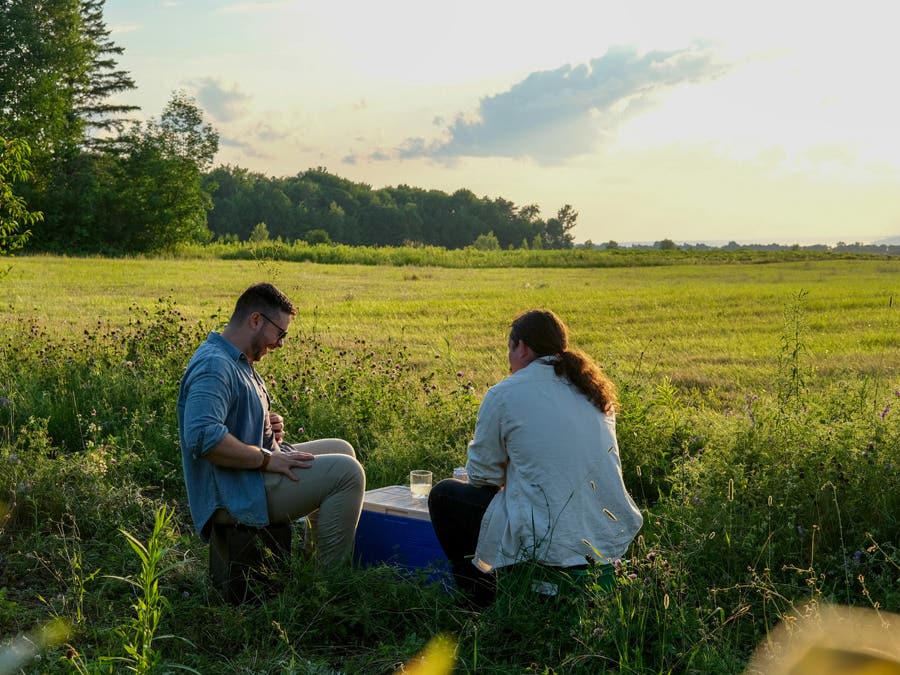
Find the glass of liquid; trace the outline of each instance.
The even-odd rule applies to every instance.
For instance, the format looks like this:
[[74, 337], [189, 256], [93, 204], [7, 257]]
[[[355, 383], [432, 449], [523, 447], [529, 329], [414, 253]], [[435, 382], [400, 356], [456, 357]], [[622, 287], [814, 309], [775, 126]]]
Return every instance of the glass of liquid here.
[[425, 470], [414, 470], [410, 472], [410, 491], [413, 498], [424, 498], [428, 496], [432, 485], [432, 472]]

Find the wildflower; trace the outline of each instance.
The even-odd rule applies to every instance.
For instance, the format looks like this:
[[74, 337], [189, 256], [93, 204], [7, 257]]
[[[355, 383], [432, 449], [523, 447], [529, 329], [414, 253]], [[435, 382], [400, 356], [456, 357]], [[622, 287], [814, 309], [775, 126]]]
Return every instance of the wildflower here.
[[4, 408], [9, 406], [9, 398], [7, 397], [0, 397], [0, 407], [4, 407]]
[[19, 464], [20, 460], [16, 454], [12, 453], [13, 454], [10, 454], [8, 458], [8, 462], [14, 464]]
[[648, 561], [653, 562], [658, 554], [654, 551], [651, 551], [647, 553], [646, 557]]
[[630, 580], [636, 580], [638, 577], [639, 576], [635, 573], [631, 573], [627, 575]]
[[457, 377], [463, 377], [463, 373], [462, 371], [458, 371], [456, 374]]
[[189, 591], [183, 591], [182, 596], [183, 599], [186, 600], [190, 598], [190, 594]]
[[883, 421], [891, 408], [890, 404], [887, 404], [883, 410], [880, 414], [880, 417]]
[[860, 564], [861, 561], [864, 554], [861, 550], [856, 550], [853, 556], [853, 560], [855, 564]]

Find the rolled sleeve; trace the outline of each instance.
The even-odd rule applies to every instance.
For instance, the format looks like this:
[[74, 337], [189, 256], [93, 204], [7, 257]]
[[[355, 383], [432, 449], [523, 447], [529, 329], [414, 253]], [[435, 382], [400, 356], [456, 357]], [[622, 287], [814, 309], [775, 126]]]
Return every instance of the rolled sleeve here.
[[222, 373], [203, 369], [191, 374], [185, 383], [187, 394], [184, 401], [183, 412], [183, 429], [185, 448], [194, 459], [204, 456], [223, 439], [229, 430], [225, 423], [227, 418], [230, 404], [228, 397], [230, 389], [227, 379]]

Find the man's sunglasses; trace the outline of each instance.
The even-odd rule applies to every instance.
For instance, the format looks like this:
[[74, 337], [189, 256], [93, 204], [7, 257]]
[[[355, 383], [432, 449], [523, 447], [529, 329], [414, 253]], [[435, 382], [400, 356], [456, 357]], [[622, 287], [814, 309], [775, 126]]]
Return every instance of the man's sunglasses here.
[[267, 321], [277, 328], [279, 332], [277, 340], [281, 340], [285, 338], [288, 332], [288, 331], [280, 326], [275, 322], [268, 317], [263, 313], [259, 312], [260, 316], [261, 316]]

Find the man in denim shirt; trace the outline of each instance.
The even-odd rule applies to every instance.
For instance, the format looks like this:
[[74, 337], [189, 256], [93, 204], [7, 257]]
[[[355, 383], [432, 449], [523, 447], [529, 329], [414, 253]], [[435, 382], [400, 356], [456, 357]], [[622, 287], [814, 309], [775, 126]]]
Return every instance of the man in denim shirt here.
[[178, 405], [178, 419], [184, 474], [193, 521], [202, 538], [208, 540], [213, 523], [240, 523], [258, 527], [310, 515], [320, 563], [327, 564], [349, 560], [365, 491], [365, 475], [351, 445], [342, 439], [324, 439], [292, 445], [283, 444], [284, 422], [280, 415], [270, 412], [267, 388], [253, 365], [269, 352], [282, 346], [296, 309], [287, 297], [269, 282], [253, 285], [240, 296], [227, 326], [221, 333], [212, 332], [194, 354], [182, 377]]

